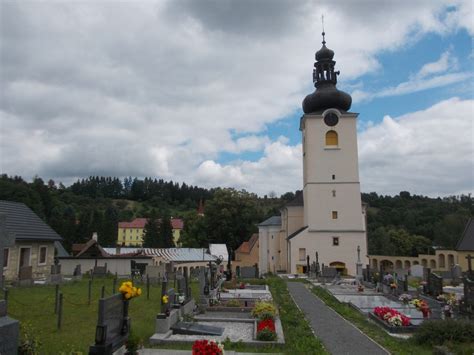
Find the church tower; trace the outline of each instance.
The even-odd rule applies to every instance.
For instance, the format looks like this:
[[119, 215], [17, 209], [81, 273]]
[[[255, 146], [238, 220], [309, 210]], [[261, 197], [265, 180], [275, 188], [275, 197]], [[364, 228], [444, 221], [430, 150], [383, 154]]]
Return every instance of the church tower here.
[[365, 212], [361, 204], [361, 199], [358, 166], [357, 131], [356, 121], [358, 114], [349, 112], [352, 100], [350, 95], [336, 88], [339, 71], [335, 71], [334, 51], [326, 47], [325, 34], [323, 31], [322, 49], [316, 52], [313, 74], [313, 80], [316, 90], [305, 98], [302, 105], [304, 113], [300, 122], [300, 129], [302, 133], [303, 163], [304, 225], [306, 229], [288, 239], [290, 254], [289, 262], [291, 266], [291, 272], [295, 272], [302, 260], [302, 255], [308, 255], [313, 260], [316, 251], [319, 255], [319, 262], [339, 269], [352, 275], [356, 274], [357, 252], [358, 245], [362, 252], [360, 261], [364, 264], [368, 263]]

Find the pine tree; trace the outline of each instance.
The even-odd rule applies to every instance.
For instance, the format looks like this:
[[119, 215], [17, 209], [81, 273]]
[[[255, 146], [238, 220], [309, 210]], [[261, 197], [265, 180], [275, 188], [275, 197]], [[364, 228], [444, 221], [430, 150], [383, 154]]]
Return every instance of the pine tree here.
[[165, 212], [162, 217], [161, 219], [159, 233], [159, 247], [164, 248], [170, 248], [175, 247], [173, 239], [173, 235], [171, 222], [171, 218], [169, 214]]
[[143, 247], [150, 248], [156, 248], [161, 247], [159, 241], [160, 243], [160, 230], [159, 226], [158, 217], [156, 210], [152, 209], [151, 213], [144, 228], [143, 241]]

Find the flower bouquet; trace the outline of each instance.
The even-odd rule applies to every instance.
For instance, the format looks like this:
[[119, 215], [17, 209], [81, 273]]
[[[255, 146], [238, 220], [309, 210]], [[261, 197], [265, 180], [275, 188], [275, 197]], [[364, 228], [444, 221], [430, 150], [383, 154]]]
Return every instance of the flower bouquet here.
[[411, 322], [410, 318], [394, 309], [389, 307], [374, 307], [374, 314], [379, 318], [386, 322], [390, 325], [395, 327], [410, 326]]
[[411, 301], [411, 304], [415, 306], [420, 312], [422, 312], [424, 318], [428, 318], [431, 313], [431, 310], [425, 300], [415, 299]]
[[123, 282], [119, 288], [119, 292], [121, 292], [125, 300], [128, 300], [132, 298], [137, 297], [141, 295], [142, 291], [140, 288], [134, 287], [132, 282], [130, 281], [125, 281], [127, 282]]
[[257, 324], [257, 340], [267, 341], [271, 341], [276, 340], [277, 336], [276, 334], [275, 323], [273, 319], [269, 318], [264, 320], [260, 320]]
[[216, 343], [216, 342], [212, 340], [208, 340], [204, 339], [205, 340], [197, 340], [193, 343], [192, 350], [192, 354], [195, 355], [219, 355], [223, 354], [224, 350], [224, 345], [220, 343]]

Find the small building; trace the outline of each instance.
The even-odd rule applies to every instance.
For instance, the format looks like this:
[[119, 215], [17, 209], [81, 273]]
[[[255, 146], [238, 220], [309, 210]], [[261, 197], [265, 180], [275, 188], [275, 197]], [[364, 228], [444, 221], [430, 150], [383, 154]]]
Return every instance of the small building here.
[[23, 203], [7, 201], [0, 201], [0, 214], [5, 215], [5, 223], [2, 235], [13, 234], [15, 238], [14, 245], [4, 248], [4, 261], [3, 270], [6, 281], [17, 281], [19, 277], [20, 268], [28, 267], [32, 269], [25, 274], [31, 274], [32, 279], [42, 279], [48, 277], [51, 273], [51, 267], [54, 263], [55, 253], [55, 243], [59, 243], [63, 240], [56, 232]]
[[235, 272], [243, 267], [253, 267], [257, 264], [258, 266], [259, 258], [259, 234], [255, 232], [248, 241], [243, 242], [235, 251], [235, 259], [232, 264], [233, 268]]
[[[119, 222], [118, 227], [118, 232], [117, 243], [118, 245], [142, 247], [143, 243], [144, 229], [147, 222], [147, 218], [136, 218], [129, 222]], [[180, 234], [184, 227], [184, 223], [182, 219], [176, 218], [172, 218], [171, 223], [173, 236], [173, 240], [175, 245], [179, 245]]]

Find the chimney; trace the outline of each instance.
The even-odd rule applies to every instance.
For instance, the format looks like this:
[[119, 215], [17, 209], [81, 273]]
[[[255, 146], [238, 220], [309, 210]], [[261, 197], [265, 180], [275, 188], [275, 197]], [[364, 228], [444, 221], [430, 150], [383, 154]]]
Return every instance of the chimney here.
[[96, 241], [97, 243], [98, 241], [98, 236], [97, 232], [93, 232], [92, 239]]
[[116, 254], [117, 256], [120, 255], [121, 251], [121, 244], [118, 243], [116, 246]]

